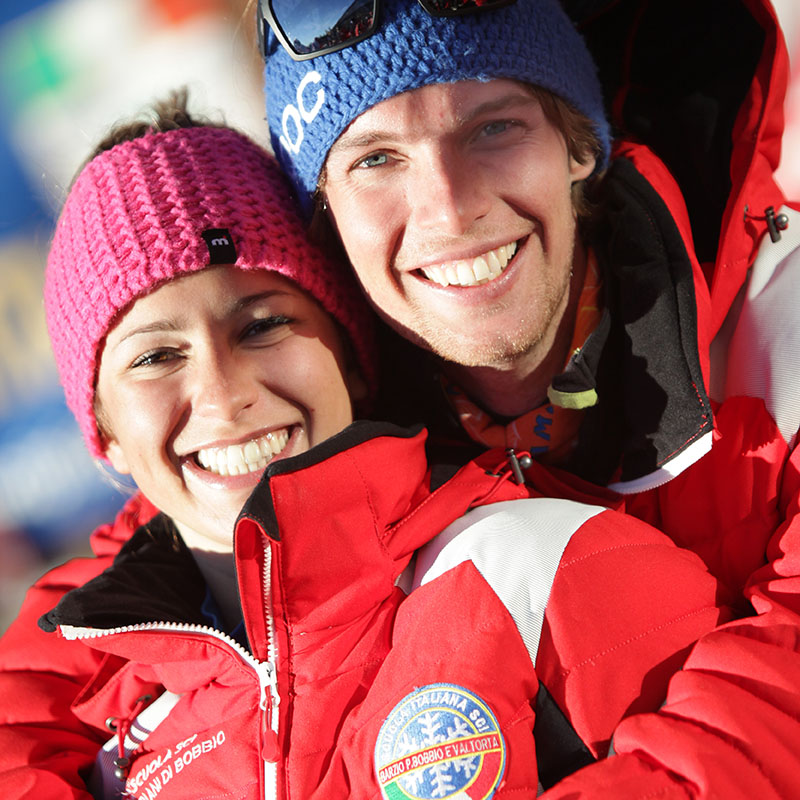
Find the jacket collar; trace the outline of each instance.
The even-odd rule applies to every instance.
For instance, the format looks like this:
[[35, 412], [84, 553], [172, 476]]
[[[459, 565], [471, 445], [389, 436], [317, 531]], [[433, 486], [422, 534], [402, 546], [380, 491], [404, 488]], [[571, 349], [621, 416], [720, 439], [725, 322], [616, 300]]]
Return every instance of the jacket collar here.
[[155, 622], [170, 623], [207, 624], [201, 610], [206, 592], [205, 582], [190, 552], [178, 534], [171, 520], [163, 514], [157, 514], [153, 519], [140, 527], [122, 547], [109, 568], [85, 584], [65, 594], [55, 608], [41, 617], [39, 624], [45, 631], [52, 632], [60, 625], [105, 630]]
[[[595, 252], [604, 275], [607, 314], [592, 341], [586, 371], [597, 383], [598, 404], [587, 410], [580, 432], [578, 446], [569, 465], [572, 471], [596, 483], [604, 484], [614, 479], [613, 488], [622, 492], [641, 491], [666, 482], [710, 449], [713, 420], [707, 389], [709, 340], [697, 310], [707, 307], [707, 290], [685, 229], [681, 229], [682, 205], [668, 206], [642, 170], [648, 168], [647, 155], [639, 153], [635, 161], [626, 156], [615, 159], [600, 189], [599, 205], [603, 210], [589, 230], [589, 243]], [[661, 187], [667, 186], [669, 178], [662, 166]], [[655, 176], [659, 161], [649, 158], [656, 163], [649, 167]]]
[[[282, 460], [269, 469], [244, 508], [236, 527], [235, 543], [240, 582], [250, 584], [268, 572], [273, 610], [295, 637], [305, 635], [309, 646], [317, 634], [326, 640], [332, 629], [358, 628], [359, 623], [397, 590], [397, 582], [416, 550], [493, 490], [499, 500], [527, 495], [527, 490], [508, 480], [507, 471], [497, 474], [507, 461], [503, 453], [491, 452], [478, 463], [470, 462], [436, 490], [432, 490], [425, 447], [426, 433], [418, 427], [410, 430], [383, 423], [359, 422], [325, 444], [295, 459]], [[264, 612], [265, 592], [242, 594], [244, 617], [251, 642], [268, 641]]]

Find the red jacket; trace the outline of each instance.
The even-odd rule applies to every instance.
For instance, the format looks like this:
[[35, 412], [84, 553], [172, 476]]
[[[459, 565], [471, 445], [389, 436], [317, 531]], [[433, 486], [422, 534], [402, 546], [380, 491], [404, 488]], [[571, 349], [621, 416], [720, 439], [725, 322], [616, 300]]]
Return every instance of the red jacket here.
[[[767, 0], [739, 0], [733, 3], [616, 3], [567, 1], [598, 61], [615, 124], [631, 141], [616, 148], [628, 194], [642, 200], [638, 226], [615, 191], [618, 238], [626, 239], [630, 230], [652, 229], [654, 236], [616, 245], [616, 253], [635, 254], [612, 279], [614, 307], [625, 320], [626, 355], [645, 362], [647, 378], [662, 374], [657, 391], [645, 379], [621, 390], [622, 426], [605, 425], [629, 445], [615, 487], [626, 493], [626, 510], [650, 522], [702, 557], [708, 568], [736, 593], [746, 618], [702, 638], [673, 682], [661, 711], [627, 718], [614, 733], [616, 757], [582, 770], [546, 794], [546, 798], [796, 797], [800, 755], [800, 537], [797, 433], [800, 422], [797, 375], [800, 334], [796, 313], [800, 291], [800, 213], [786, 201], [772, 174], [779, 164], [788, 58], [773, 10]], [[670, 276], [647, 301], [671, 307], [674, 318], [659, 325], [629, 313], [636, 296], [628, 280], [632, 273], [654, 273], [661, 262]], [[753, 770], [755, 742], [775, 753], [774, 763]], [[650, 428], [640, 406], [663, 409], [662, 421]], [[660, 454], [638, 474], [635, 467], [647, 460], [647, 448]], [[685, 386], [683, 396], [671, 394], [672, 383]], [[682, 431], [684, 437], [662, 435], [664, 430]]]
[[[623, 133], [595, 206], [601, 211], [584, 233], [604, 272], [605, 314], [598, 329], [558, 381], [560, 390], [595, 388], [600, 402], [586, 413], [569, 471], [621, 493], [621, 508], [666, 532], [675, 542], [699, 554], [711, 572], [733, 591], [742, 620], [703, 637], [671, 684], [666, 704], [658, 713], [630, 716], [613, 736], [616, 757], [585, 768], [546, 794], [547, 798], [800, 797], [794, 778], [800, 771], [800, 586], [800, 455], [797, 450], [800, 331], [800, 213], [785, 198], [773, 175], [779, 161], [789, 58], [769, 0], [610, 2], [606, 0], [563, 0], [593, 51], [616, 130]], [[409, 387], [398, 403], [421, 412], [437, 440], [464, 438], [436, 393], [414, 384], [421, 361], [407, 350], [392, 357], [392, 374]], [[761, 746], [781, 756], [768, 766], [756, 753]], [[538, 676], [547, 686], [552, 679], [543, 669]]]
[[[85, 780], [103, 797], [118, 796], [121, 786], [112, 773], [120, 737], [130, 762], [124, 769], [130, 796], [146, 798], [332, 798], [393, 796], [449, 797], [462, 788], [472, 797], [536, 796], [539, 774], [531, 731], [539, 705], [537, 672], [547, 671], [553, 701], [572, 712], [572, 724], [593, 756], [605, 757], [613, 728], [633, 710], [659, 708], [670, 676], [695, 639], [721, 621], [716, 585], [695, 555], [676, 549], [661, 533], [631, 518], [580, 501], [595, 499], [579, 483], [532, 468], [536, 490], [516, 484], [505, 456], [491, 451], [431, 492], [422, 435], [363, 422], [300, 457], [276, 462], [245, 508], [235, 533], [235, 556], [249, 649], [207, 626], [200, 610], [206, 590], [201, 575], [165, 517], [158, 515], [136, 531], [110, 567], [109, 535], [124, 539], [152, 511], [133, 500], [114, 527], [95, 538], [99, 558], [76, 560], [49, 573], [35, 586], [0, 648], [0, 797], [86, 798]], [[44, 625], [59, 634], [37, 631], [32, 620], [45, 611]], [[105, 727], [112, 717], [116, 736]]]

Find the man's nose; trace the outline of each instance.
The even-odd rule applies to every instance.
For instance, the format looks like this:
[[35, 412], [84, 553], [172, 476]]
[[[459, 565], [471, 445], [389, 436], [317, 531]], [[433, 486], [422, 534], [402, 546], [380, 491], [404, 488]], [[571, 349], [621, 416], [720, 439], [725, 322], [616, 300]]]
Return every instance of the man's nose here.
[[421, 228], [441, 231], [453, 235], [461, 235], [468, 231], [475, 221], [486, 215], [489, 211], [490, 199], [479, 171], [471, 169], [457, 153], [444, 148], [431, 151], [417, 168], [409, 189], [408, 201], [417, 225]]
[[241, 412], [256, 403], [258, 388], [258, 383], [250, 370], [246, 369], [246, 359], [236, 359], [236, 354], [222, 348], [215, 348], [202, 356], [195, 365], [193, 383], [193, 407], [196, 413], [201, 415], [229, 421], [235, 420]]

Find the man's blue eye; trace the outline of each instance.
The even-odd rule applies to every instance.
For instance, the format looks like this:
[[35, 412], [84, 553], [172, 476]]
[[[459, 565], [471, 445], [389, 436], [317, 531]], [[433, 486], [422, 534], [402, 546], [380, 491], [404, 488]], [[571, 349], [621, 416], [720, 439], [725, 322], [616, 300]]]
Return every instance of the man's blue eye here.
[[383, 153], [377, 153], [368, 156], [357, 163], [357, 166], [363, 168], [368, 168], [382, 165], [387, 162], [387, 156]]
[[505, 131], [511, 127], [512, 123], [506, 119], [489, 123], [482, 128], [482, 133], [489, 136], [496, 135]]

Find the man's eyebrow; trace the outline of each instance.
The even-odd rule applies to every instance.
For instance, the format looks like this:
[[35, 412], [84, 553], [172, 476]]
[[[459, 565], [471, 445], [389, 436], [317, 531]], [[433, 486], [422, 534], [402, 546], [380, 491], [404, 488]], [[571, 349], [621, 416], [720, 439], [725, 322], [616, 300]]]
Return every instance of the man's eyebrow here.
[[[536, 96], [525, 88], [521, 87], [500, 97], [481, 103], [458, 117], [459, 124], [467, 124], [483, 115], [512, 110], [538, 103]], [[377, 143], [390, 142], [404, 143], [408, 138], [393, 129], [368, 129], [363, 132], [343, 133], [337, 141], [331, 146], [330, 153], [366, 149]]]
[[459, 117], [461, 122], [468, 122], [483, 115], [497, 112], [508, 111], [527, 106], [538, 104], [538, 100], [532, 92], [522, 87], [518, 89], [513, 90], [498, 98], [484, 102], [473, 108], [467, 113]]
[[399, 136], [397, 131], [381, 130], [371, 130], [361, 134], [352, 134], [344, 133], [340, 137], [330, 148], [329, 156], [333, 153], [345, 153], [352, 150], [360, 150], [367, 149], [375, 144], [379, 142], [403, 142], [406, 137]]

